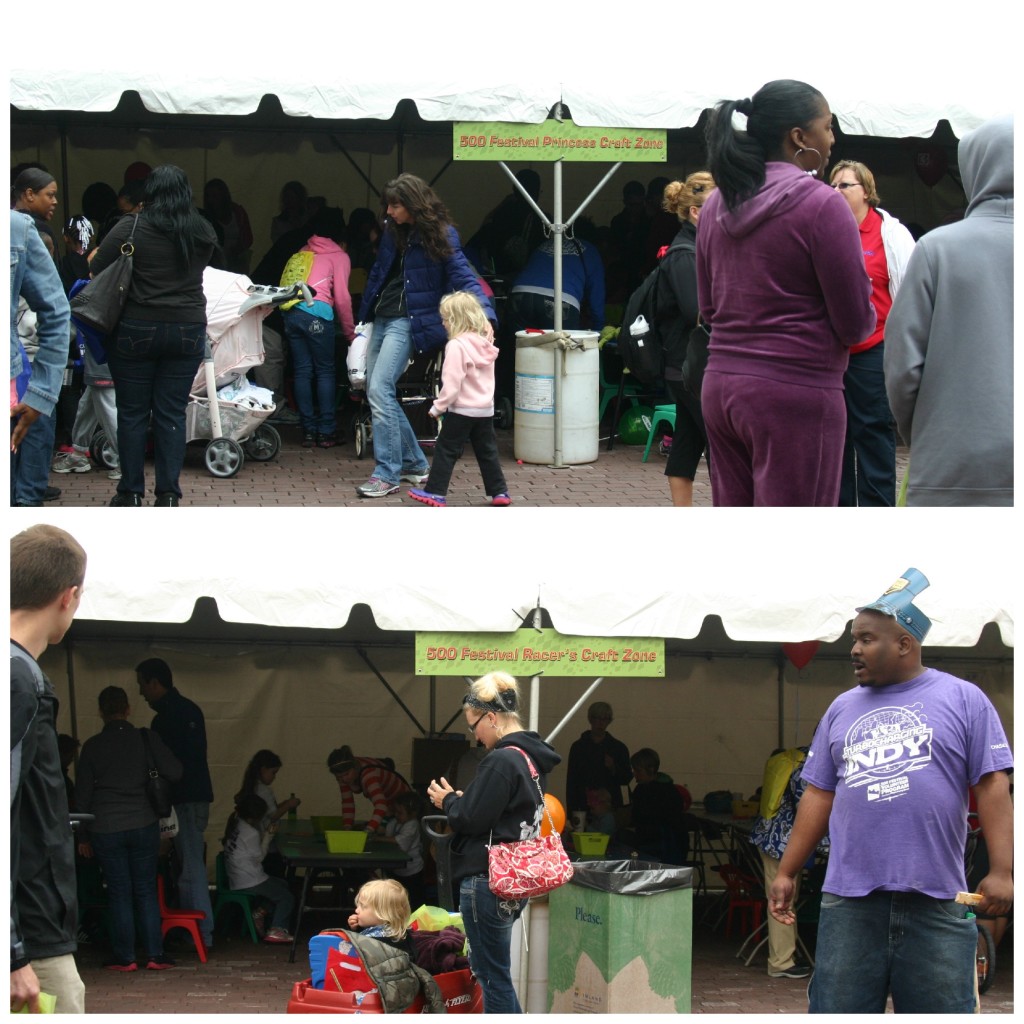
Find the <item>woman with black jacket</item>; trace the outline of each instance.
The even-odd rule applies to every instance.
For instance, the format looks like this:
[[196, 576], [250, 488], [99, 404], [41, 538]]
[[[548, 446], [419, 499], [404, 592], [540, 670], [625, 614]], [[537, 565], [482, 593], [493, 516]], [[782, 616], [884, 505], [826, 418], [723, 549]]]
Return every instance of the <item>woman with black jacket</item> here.
[[[547, 775], [562, 759], [537, 733], [524, 730], [518, 714], [520, 703], [516, 680], [504, 672], [492, 672], [473, 683], [463, 701], [468, 730], [488, 750], [466, 792], [454, 791], [445, 778], [430, 783], [427, 795], [436, 808], [443, 810], [454, 833], [451, 848], [452, 879], [458, 886], [459, 904], [469, 944], [471, 967], [481, 986], [485, 1013], [522, 1013], [511, 979], [511, 930], [527, 901], [499, 898], [490, 891], [488, 880], [488, 844], [537, 838], [546, 808], [537, 787], [545, 788]], [[531, 762], [540, 779], [536, 782], [530, 773]]]
[[698, 465], [707, 448], [707, 440], [699, 398], [688, 391], [683, 382], [682, 367], [687, 351], [689, 336], [698, 319], [695, 244], [701, 205], [715, 187], [711, 174], [701, 171], [689, 175], [684, 181], [672, 181], [664, 190], [663, 208], [679, 217], [681, 228], [662, 259], [656, 302], [663, 337], [667, 339], [665, 347], [665, 380], [677, 408], [670, 455], [665, 470], [674, 506], [692, 507], [693, 483]]
[[206, 336], [206, 304], [202, 273], [213, 257], [217, 241], [213, 226], [194, 208], [192, 189], [184, 171], [172, 165], [161, 165], [148, 176], [141, 214], [123, 217], [104, 238], [90, 263], [93, 277], [115, 261], [134, 229], [134, 260], [132, 280], [122, 318], [108, 348], [108, 362], [114, 379], [118, 416], [118, 447], [122, 476], [110, 506], [140, 507], [145, 490], [144, 466], [148, 429], [152, 418], [155, 459], [155, 505], [177, 507], [181, 496], [179, 481], [186, 445], [186, 408], [193, 382], [203, 358]]

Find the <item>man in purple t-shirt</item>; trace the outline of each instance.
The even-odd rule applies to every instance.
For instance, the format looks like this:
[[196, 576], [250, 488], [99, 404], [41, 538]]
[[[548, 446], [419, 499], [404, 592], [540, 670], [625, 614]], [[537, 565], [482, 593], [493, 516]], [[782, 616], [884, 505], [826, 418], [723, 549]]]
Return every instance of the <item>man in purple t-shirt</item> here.
[[1013, 760], [1002, 726], [989, 700], [975, 685], [922, 665], [920, 647], [931, 622], [911, 601], [929, 582], [918, 570], [910, 569], [877, 601], [859, 610], [853, 624], [852, 665], [858, 686], [835, 699], [816, 730], [802, 775], [808, 786], [800, 802], [794, 827], [769, 894], [769, 911], [780, 923], [792, 923], [794, 878], [826, 830], [832, 839], [821, 907], [815, 969], [809, 989], [810, 1013], [883, 1013], [890, 993], [895, 1012], [974, 1012], [974, 955], [978, 933], [964, 906], [955, 902], [956, 893], [966, 889], [964, 858], [968, 788], [973, 790], [991, 855], [989, 873], [977, 887], [983, 898], [976, 911], [991, 915], [1006, 914], [1012, 902], [1012, 807], [1008, 782]]

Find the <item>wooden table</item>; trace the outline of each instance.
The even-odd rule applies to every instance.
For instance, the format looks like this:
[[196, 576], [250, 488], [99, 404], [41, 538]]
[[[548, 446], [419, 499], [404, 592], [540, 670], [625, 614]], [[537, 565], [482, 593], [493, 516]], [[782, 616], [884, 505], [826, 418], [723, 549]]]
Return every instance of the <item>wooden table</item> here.
[[407, 864], [410, 858], [397, 844], [384, 842], [372, 836], [368, 838], [365, 850], [360, 853], [332, 853], [328, 851], [325, 838], [314, 830], [310, 819], [280, 819], [274, 846], [286, 864], [286, 879], [290, 882], [297, 876], [299, 869], [303, 870], [303, 885], [293, 932], [293, 940], [288, 962], [294, 962], [302, 918], [305, 911], [310, 909], [343, 911], [351, 908], [343, 907], [311, 908], [308, 904], [311, 882], [319, 872], [330, 870], [343, 874], [346, 867], [363, 869], [372, 868], [393, 869]]

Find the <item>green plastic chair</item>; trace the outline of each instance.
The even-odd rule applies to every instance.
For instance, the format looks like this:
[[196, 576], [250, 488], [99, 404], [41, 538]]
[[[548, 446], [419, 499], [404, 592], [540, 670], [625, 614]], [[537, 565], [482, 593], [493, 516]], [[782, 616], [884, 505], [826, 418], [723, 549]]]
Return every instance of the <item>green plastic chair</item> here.
[[215, 926], [222, 908], [234, 904], [241, 908], [244, 916], [244, 922], [247, 926], [253, 943], [259, 942], [252, 911], [252, 896], [245, 893], [230, 890], [224, 855], [222, 851], [216, 856], [215, 879], [216, 884], [215, 899], [213, 910]]
[[655, 407], [650, 429], [642, 461], [647, 463], [650, 450], [654, 439], [657, 433], [657, 428], [660, 423], [667, 423], [674, 428], [676, 421], [676, 404], [660, 405]]

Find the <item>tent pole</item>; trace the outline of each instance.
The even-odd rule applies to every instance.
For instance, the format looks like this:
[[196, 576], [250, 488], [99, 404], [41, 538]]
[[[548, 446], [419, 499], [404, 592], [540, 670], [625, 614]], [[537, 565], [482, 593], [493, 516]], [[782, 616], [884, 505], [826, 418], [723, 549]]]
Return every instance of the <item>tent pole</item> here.
[[569, 710], [563, 718], [549, 733], [545, 738], [546, 742], [551, 743], [553, 740], [594, 691], [603, 681], [605, 677], [597, 677]]
[[784, 697], [785, 659], [780, 655], [777, 661], [778, 670], [777, 679], [777, 714], [778, 718], [777, 737], [777, 746], [781, 748], [785, 748], [785, 742], [784, 738], [785, 724], [784, 710], [785, 706]]
[[[557, 335], [563, 331], [562, 313], [562, 235], [564, 228], [562, 221], [562, 210], [563, 160], [556, 160], [554, 166], [554, 205], [553, 212], [554, 278], [553, 282], [554, 298], [554, 330]], [[554, 396], [554, 455], [553, 468], [562, 468], [563, 432], [562, 398], [563, 386], [562, 374], [565, 353], [557, 343], [554, 347], [554, 380], [553, 384]]]
[[335, 135], [331, 134], [329, 138], [336, 148], [341, 153], [372, 192], [379, 198], [380, 192], [373, 182], [356, 162], [346, 147]]
[[519, 192], [523, 198], [532, 209], [538, 218], [544, 225], [550, 229], [553, 225], [546, 215], [526, 189], [525, 189], [505, 162], [501, 161], [499, 165], [511, 182], [515, 190]]
[[[529, 982], [529, 944], [539, 940], [534, 929], [534, 919], [530, 913], [530, 904], [528, 903], [521, 916], [522, 927], [515, 988], [522, 1006], [526, 1007]], [[535, 674], [530, 679], [529, 714], [528, 729], [537, 732], [539, 725], [540, 674]], [[512, 957], [515, 966], [516, 957]], [[556, 211], [556, 221], [558, 216]]]
[[361, 646], [356, 648], [358, 654], [392, 696], [423, 736], [426, 732], [415, 716], [393, 688], [387, 682], [377, 668], [370, 660], [364, 649]]
[[623, 164], [620, 162], [613, 165], [597, 185], [580, 205], [576, 211], [566, 220], [566, 227], [570, 227], [574, 222], [584, 211], [590, 203], [604, 187], [610, 179]]
[[66, 644], [66, 659], [69, 694], [69, 707], [71, 722], [71, 734], [74, 738], [78, 739], [77, 718], [77, 708], [73, 654], [73, 641], [69, 638]]

